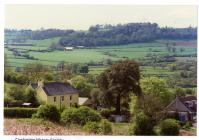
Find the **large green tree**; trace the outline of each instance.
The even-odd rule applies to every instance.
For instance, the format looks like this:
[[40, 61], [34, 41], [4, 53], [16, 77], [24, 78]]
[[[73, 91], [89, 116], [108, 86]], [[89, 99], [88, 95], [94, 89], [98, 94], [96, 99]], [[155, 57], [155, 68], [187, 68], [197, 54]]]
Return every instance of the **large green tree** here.
[[141, 94], [141, 90], [139, 82], [140, 78], [140, 75], [139, 66], [135, 61], [131, 60], [125, 60], [113, 65], [112, 66], [112, 67], [103, 72], [98, 78], [98, 85], [103, 93], [104, 93], [104, 98], [107, 102], [106, 106], [107, 105], [109, 107], [115, 107], [117, 115], [121, 113], [121, 104], [128, 103], [129, 101], [129, 95], [132, 90], [134, 94], [140, 96]]
[[162, 101], [161, 98], [152, 94], [147, 94], [143, 93], [143, 97], [140, 99], [136, 99], [135, 105], [133, 109], [134, 113], [133, 111], [134, 115], [135, 115], [141, 111], [143, 111], [146, 116], [150, 118], [151, 122], [152, 125], [156, 125], [158, 121], [159, 122], [163, 117], [164, 119], [164, 114], [163, 110], [165, 109], [165, 106]]
[[37, 95], [36, 90], [33, 90], [28, 88], [26, 89], [25, 90], [25, 96], [26, 100], [25, 98], [26, 102], [31, 103], [32, 103], [32, 106], [37, 107], [35, 106], [39, 106], [39, 102], [37, 98]]
[[164, 105], [168, 105], [174, 96], [174, 95], [171, 91], [170, 89], [169, 91], [169, 86], [167, 85], [167, 81], [165, 79], [156, 77], [148, 77], [141, 80], [141, 85], [143, 92], [143, 93], [148, 94], [150, 94], [154, 96], [159, 97]]
[[43, 79], [44, 74], [48, 72], [48, 68], [42, 64], [40, 63], [33, 63], [29, 64], [26, 64], [24, 68], [24, 71], [23, 71], [25, 75], [27, 75], [29, 77], [29, 81], [37, 81], [41, 79], [41, 78]]
[[90, 94], [92, 105], [93, 108], [97, 108], [98, 105], [100, 105], [100, 98], [102, 94], [102, 93], [99, 88], [93, 88], [90, 93]]
[[74, 77], [71, 79], [71, 84], [80, 91], [80, 96], [83, 97], [89, 97], [90, 96], [90, 92], [93, 87], [93, 84], [89, 83], [85, 77], [79, 75]]

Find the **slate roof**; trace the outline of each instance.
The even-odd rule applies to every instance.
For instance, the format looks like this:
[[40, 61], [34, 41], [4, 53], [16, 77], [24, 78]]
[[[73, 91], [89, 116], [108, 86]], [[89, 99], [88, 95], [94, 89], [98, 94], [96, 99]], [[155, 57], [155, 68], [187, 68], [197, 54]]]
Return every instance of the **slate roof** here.
[[176, 99], [171, 102], [167, 107], [167, 110], [170, 111], [185, 112], [191, 112], [191, 110], [186, 107], [180, 100], [177, 96]]
[[32, 88], [35, 89], [39, 86], [38, 85], [37, 83], [31, 83]]
[[[183, 102], [185, 105], [187, 101], [191, 101], [196, 100], [197, 102], [197, 97], [195, 96], [185, 96], [187, 97], [183, 97], [179, 98], [181, 102]], [[189, 110], [193, 112], [197, 112], [197, 104], [195, 104], [191, 107], [189, 107]]]
[[44, 83], [44, 86], [42, 87], [45, 92], [48, 96], [62, 95], [75, 94], [79, 92], [79, 91], [69, 84], [67, 83], [54, 82], [50, 82], [48, 83]]
[[187, 101], [197, 100], [196, 96], [188, 96], [184, 97], [181, 97], [179, 98], [181, 102], [182, 101], [183, 103]]

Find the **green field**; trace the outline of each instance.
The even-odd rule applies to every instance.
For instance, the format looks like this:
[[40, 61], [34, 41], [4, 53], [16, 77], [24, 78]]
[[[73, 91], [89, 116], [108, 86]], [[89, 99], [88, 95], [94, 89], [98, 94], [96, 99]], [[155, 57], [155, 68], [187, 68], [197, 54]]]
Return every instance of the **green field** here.
[[21, 50], [45, 50], [48, 48], [46, 47], [32, 46], [10, 46], [10, 48], [15, 48]]
[[[47, 65], [55, 65], [56, 61], [63, 61], [71, 63], [87, 63], [91, 61], [98, 62], [105, 60], [103, 59], [108, 59], [117, 60], [125, 58], [140, 58], [145, 57], [147, 53], [149, 53], [150, 48], [152, 50], [151, 51], [157, 54], [165, 54], [167, 53], [164, 47], [159, 43], [141, 43], [139, 44], [135, 44], [116, 46], [104, 46], [93, 49], [74, 49], [73, 51], [63, 52], [65, 51], [44, 52], [40, 52], [32, 51], [28, 52], [29, 55], [39, 59], [40, 62]], [[5, 48], [5, 54], [7, 54], [9, 58], [9, 62], [13, 62], [12, 63], [16, 62], [16, 67], [18, 62], [25, 63], [26, 63], [26, 61], [30, 62], [34, 62], [35, 61], [24, 59], [17, 59], [19, 58], [17, 55], [16, 59], [10, 50], [9, 52], [7, 48]], [[45, 39], [44, 42], [39, 41], [39, 44], [45, 44], [46, 46], [41, 47], [35, 46], [13, 46], [13, 48], [24, 49], [29, 49], [34, 50], [46, 48], [48, 47]]]
[[[18, 67], [23, 67], [25, 64], [30, 63], [39, 62], [45, 65], [56, 66], [59, 62], [64, 61], [68, 63], [82, 63], [97, 62], [101, 62], [107, 59], [111, 59], [112, 61], [116, 61], [121, 59], [125, 59], [127, 58], [132, 59], [147, 58], [147, 55], [152, 54], [159, 56], [175, 54], [179, 56], [175, 58], [179, 61], [196, 60], [196, 57], [179, 57], [182, 55], [197, 55], [197, 48], [184, 45], [180, 44], [180, 46], [176, 46], [176, 53], [169, 53], [165, 45], [161, 40], [149, 43], [137, 43], [125, 45], [109, 46], [103, 46], [90, 49], [89, 48], [83, 49], [75, 49], [72, 51], [59, 51], [47, 52], [48, 47], [53, 43], [57, 43], [60, 38], [51, 38], [53, 39], [37, 40], [29, 40], [24, 43], [30, 43], [36, 46], [7, 46], [10, 48], [15, 48], [21, 52], [27, 54], [32, 57], [38, 60], [28, 59], [22, 56], [14, 56], [12, 51], [9, 51], [8, 48], [5, 48], [5, 54], [6, 54], [9, 66]], [[141, 68], [143, 74], [149, 75], [158, 74], [164, 74], [171, 75], [169, 74], [176, 74], [167, 70], [169, 69], [163, 69], [159, 67], [154, 68], [150, 67]], [[98, 67], [89, 67], [89, 74], [98, 74], [102, 72], [107, 67], [102, 66]], [[183, 52], [180, 51], [181, 48], [185, 48]], [[38, 50], [46, 50], [46, 52], [41, 52]]]
[[105, 67], [89, 67], [89, 74], [97, 75], [98, 74], [102, 72], [107, 68]]
[[[30, 52], [28, 53], [29, 55], [35, 57], [33, 58], [38, 58], [41, 63], [48, 65], [54, 65], [60, 61], [63, 61], [71, 63], [87, 63], [91, 61], [98, 62], [105, 60], [103, 59], [108, 59], [117, 60], [125, 58], [131, 58], [129, 59], [135, 58], [133, 59], [141, 58], [145, 57], [148, 53], [151, 53], [147, 50], [150, 48], [131, 48], [128, 50], [127, 51], [125, 47], [120, 49], [117, 50], [117, 51], [113, 49], [112, 50], [100, 49], [78, 49], [73, 51], [67, 52], [62, 51], [46, 52], [47, 53], [41, 52]], [[35, 62], [35, 60], [29, 60], [25, 58], [23, 59], [19, 59], [24, 57], [22, 57], [17, 56], [16, 58], [12, 53], [12, 52], [7, 50], [7, 47], [5, 50], [5, 53], [8, 57], [8, 61], [14, 63], [12, 62], [19, 63], [17, 62], [26, 63]], [[161, 51], [153, 53], [160, 55], [169, 54], [162, 48], [158, 49]], [[180, 54], [194, 54], [195, 52], [194, 50], [188, 49], [186, 50], [188, 51]], [[17, 63], [16, 66], [18, 66]]]
[[160, 67], [156, 67], [144, 66], [146, 67], [141, 67], [141, 72], [142, 74], [151, 75], [161, 75], [159, 74], [166, 75], [171, 75], [176, 74], [176, 70], [175, 72], [170, 71], [167, 69], [166, 68], [164, 69]]
[[55, 38], [40, 40], [28, 40], [24, 43], [28, 43], [33, 44], [38, 47], [48, 48], [52, 43], [56, 43], [55, 44], [59, 41], [60, 37], [55, 37]]

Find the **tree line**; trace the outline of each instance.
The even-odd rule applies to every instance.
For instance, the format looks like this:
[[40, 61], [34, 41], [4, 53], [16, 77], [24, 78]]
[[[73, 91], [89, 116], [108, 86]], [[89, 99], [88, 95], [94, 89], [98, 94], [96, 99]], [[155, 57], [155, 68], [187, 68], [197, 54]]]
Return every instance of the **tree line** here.
[[[157, 23], [151, 23], [147, 22], [149, 23], [134, 23], [122, 24], [112, 25], [108, 24], [104, 25], [98, 25], [92, 26], [86, 31], [64, 30], [57, 29], [53, 29], [29, 30], [17, 30], [5, 29], [5, 35], [7, 39], [6, 40], [7, 42], [9, 38], [13, 41], [18, 42], [23, 41], [27, 39], [39, 40], [51, 38], [56, 37], [61, 37], [60, 41], [59, 41], [58, 45], [65, 46], [83, 46], [90, 47], [108, 45], [119, 45], [132, 43], [147, 42], [153, 41], [157, 39], [196, 39], [197, 37], [197, 28], [188, 27], [186, 28], [159, 27]], [[15, 37], [8, 37], [10, 36], [14, 36], [15, 34]]]

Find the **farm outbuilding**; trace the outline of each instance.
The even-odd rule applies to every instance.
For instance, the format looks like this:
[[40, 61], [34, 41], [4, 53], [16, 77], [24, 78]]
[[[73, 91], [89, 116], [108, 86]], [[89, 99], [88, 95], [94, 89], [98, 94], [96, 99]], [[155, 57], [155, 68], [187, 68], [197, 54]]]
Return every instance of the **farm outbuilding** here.
[[89, 99], [84, 97], [79, 97], [79, 105], [86, 105]]
[[85, 48], [85, 46], [76, 46], [77, 49], [81, 49]]
[[72, 51], [74, 48], [75, 47], [64, 47], [64, 51]]
[[193, 121], [195, 120], [197, 104], [197, 98], [194, 96], [188, 96], [184, 97], [176, 97], [175, 100], [174, 100], [168, 105], [166, 109], [169, 114], [176, 113], [178, 114], [179, 118], [180, 121], [184, 122], [189, 121]]
[[25, 107], [30, 107], [31, 105], [31, 103], [23, 103], [22, 106]]

